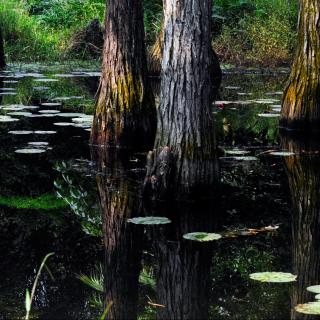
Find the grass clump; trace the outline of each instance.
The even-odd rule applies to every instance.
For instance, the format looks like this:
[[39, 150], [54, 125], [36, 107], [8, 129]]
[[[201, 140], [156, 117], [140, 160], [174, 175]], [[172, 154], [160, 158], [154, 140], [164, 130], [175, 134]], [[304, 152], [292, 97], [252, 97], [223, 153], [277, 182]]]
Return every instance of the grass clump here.
[[52, 194], [44, 194], [34, 198], [32, 197], [10, 197], [0, 196], [0, 206], [4, 206], [12, 208], [21, 209], [47, 210], [59, 209], [68, 207], [67, 203], [61, 199], [56, 198], [56, 196]]
[[35, 17], [29, 15], [27, 6], [25, 2], [21, 0], [0, 0], [0, 27], [3, 31], [6, 57], [10, 61], [27, 61], [54, 60], [60, 55], [59, 33], [52, 32], [49, 28], [45, 27], [39, 23]]

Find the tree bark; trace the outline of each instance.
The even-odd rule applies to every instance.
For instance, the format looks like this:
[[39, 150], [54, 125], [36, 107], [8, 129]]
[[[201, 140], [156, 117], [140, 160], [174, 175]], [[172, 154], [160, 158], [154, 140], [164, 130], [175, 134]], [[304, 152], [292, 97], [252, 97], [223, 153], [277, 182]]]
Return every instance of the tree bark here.
[[319, 142], [312, 140], [307, 137], [303, 140], [286, 136], [282, 136], [282, 146], [295, 154], [294, 156], [286, 157], [285, 161], [291, 193], [293, 208], [292, 230], [293, 260], [293, 268], [294, 274], [298, 275], [298, 281], [294, 284], [291, 296], [292, 310], [291, 320], [305, 319], [314, 319], [314, 317], [306, 315], [300, 314], [294, 311], [294, 307], [299, 304], [314, 301], [314, 295], [306, 290], [306, 287], [320, 283], [320, 254], [319, 250], [320, 234], [320, 174], [319, 170], [320, 160], [318, 155], [311, 154], [315, 151], [319, 149]]
[[211, 186], [216, 181], [216, 148], [213, 117], [211, 105], [215, 88], [211, 71], [214, 59], [211, 46], [211, 1], [181, 0], [183, 1], [165, 0], [164, 5], [164, 38], [161, 82], [160, 105], [158, 109], [158, 121], [157, 132], [154, 150], [149, 154], [146, 187], [153, 190], [163, 190], [166, 194], [170, 188], [176, 191], [180, 188], [189, 191], [200, 185], [205, 186]]
[[319, 18], [320, 14], [320, 0], [300, 0], [300, 6], [298, 28], [298, 45], [295, 58], [287, 86], [284, 93], [282, 107], [280, 126], [288, 129], [311, 130], [319, 130], [320, 118], [320, 88], [319, 86], [320, 80], [320, 22]]
[[144, 39], [143, 14], [141, 0], [116, 0], [118, 1], [107, 0], [107, 8], [105, 24], [105, 38], [103, 58], [102, 73], [91, 137], [91, 143], [96, 144], [137, 147], [146, 144], [152, 145], [154, 137], [153, 133], [155, 120], [155, 116], [154, 99], [147, 81], [145, 77], [146, 73], [146, 59]]
[[202, 204], [192, 204], [186, 203], [183, 205], [178, 203], [169, 205], [161, 215], [168, 216], [173, 222], [165, 228], [153, 230], [153, 235], [155, 251], [156, 265], [157, 303], [164, 307], [157, 308], [157, 319], [177, 319], [182, 320], [205, 319], [209, 319], [209, 303], [210, 289], [212, 286], [212, 281], [210, 277], [210, 269], [212, 261], [213, 251], [213, 243], [199, 243], [183, 239], [183, 235], [190, 232], [202, 231], [203, 232], [211, 232], [217, 228], [217, 220], [214, 220], [218, 217], [211, 205], [206, 207]]
[[111, 153], [102, 148], [101, 150], [95, 150], [93, 159], [98, 162], [100, 171], [97, 177], [97, 182], [103, 221], [103, 231], [105, 250], [105, 307], [112, 301], [112, 306], [107, 316], [107, 319], [137, 319], [138, 291], [138, 280], [141, 267], [142, 237], [143, 229], [135, 227], [131, 224], [127, 224], [127, 219], [135, 215], [139, 214], [139, 200], [133, 187], [125, 173], [125, 168], [122, 163], [118, 153]]

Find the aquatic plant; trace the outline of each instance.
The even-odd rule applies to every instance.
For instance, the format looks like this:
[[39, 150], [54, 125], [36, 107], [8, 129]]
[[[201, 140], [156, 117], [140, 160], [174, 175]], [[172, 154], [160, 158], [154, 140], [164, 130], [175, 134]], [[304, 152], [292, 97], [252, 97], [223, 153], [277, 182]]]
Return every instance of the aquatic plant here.
[[297, 276], [290, 273], [278, 272], [257, 272], [259, 273], [254, 273], [250, 274], [250, 278], [254, 280], [262, 282], [279, 283], [293, 282], [296, 281]]
[[0, 205], [18, 209], [24, 209], [45, 210], [51, 210], [65, 208], [68, 206], [63, 200], [59, 199], [53, 194], [44, 194], [37, 197], [14, 197], [0, 196]]
[[53, 278], [52, 274], [50, 271], [47, 265], [46, 264], [46, 260], [47, 262], [48, 258], [54, 255], [54, 253], [48, 253], [43, 259], [40, 266], [35, 278], [31, 291], [31, 295], [28, 289], [26, 291], [25, 303], [25, 307], [26, 311], [25, 320], [29, 320], [30, 319], [30, 315], [32, 304], [37, 286], [38, 282], [42, 272], [43, 268], [45, 268], [53, 280]]
[[160, 217], [150, 216], [148, 217], [138, 217], [132, 218], [127, 220], [128, 223], [138, 224], [145, 225], [151, 225], [168, 224], [172, 222], [167, 218], [165, 217]]

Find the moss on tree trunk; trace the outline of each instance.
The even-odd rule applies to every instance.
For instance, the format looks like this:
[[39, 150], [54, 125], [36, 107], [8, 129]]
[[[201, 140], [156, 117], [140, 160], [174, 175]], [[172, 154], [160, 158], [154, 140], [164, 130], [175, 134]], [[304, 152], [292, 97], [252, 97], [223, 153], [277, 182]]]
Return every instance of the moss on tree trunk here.
[[212, 72], [215, 61], [216, 68], [214, 75], [220, 74], [220, 68], [212, 52], [211, 43], [211, 1], [181, 0], [183, 1], [165, 0], [164, 5], [164, 37], [161, 82], [160, 105], [158, 109], [158, 125], [154, 151], [149, 153], [147, 178], [145, 184], [147, 190], [154, 190], [161, 197], [167, 194], [173, 195], [170, 189], [180, 194], [179, 189], [187, 191], [203, 186], [211, 186], [216, 180], [216, 148], [212, 107], [213, 97], [218, 85], [213, 79]]
[[101, 81], [96, 104], [96, 109], [91, 137], [92, 144], [104, 144], [109, 145], [137, 147], [145, 143], [152, 144], [154, 138], [153, 134], [155, 119], [154, 99], [147, 81], [145, 77], [146, 71], [146, 59], [144, 41], [143, 16], [141, 0], [122, 0], [114, 1], [108, 0], [105, 27], [105, 38]]
[[295, 58], [287, 86], [283, 98], [280, 126], [289, 129], [295, 129], [318, 130], [320, 122], [320, 65], [320, 22], [319, 18], [320, 12], [320, 0], [300, 0], [300, 7], [298, 27], [298, 45]]

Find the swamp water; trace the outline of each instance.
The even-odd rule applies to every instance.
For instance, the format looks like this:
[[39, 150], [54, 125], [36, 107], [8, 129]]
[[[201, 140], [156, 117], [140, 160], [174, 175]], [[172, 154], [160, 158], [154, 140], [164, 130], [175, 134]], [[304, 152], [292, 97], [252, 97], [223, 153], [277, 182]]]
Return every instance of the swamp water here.
[[[287, 70], [279, 70], [263, 73], [257, 70], [237, 70], [225, 69], [221, 93], [213, 109], [216, 119], [221, 179], [216, 198], [201, 204], [187, 203], [154, 206], [140, 203], [140, 183], [143, 179], [146, 154], [128, 154], [124, 151], [112, 153], [97, 148], [90, 150], [88, 144], [92, 110], [99, 74], [96, 70], [66, 67], [24, 66], [18, 69], [13, 66], [0, 74], [0, 238], [0, 319], [18, 319], [24, 317], [25, 289], [31, 289], [37, 270], [44, 256], [51, 251], [55, 253], [47, 262], [54, 279], [45, 271], [41, 274], [31, 312], [36, 319], [95, 319], [102, 314], [104, 301], [114, 301], [110, 314], [116, 319], [260, 319], [313, 319], [293, 311], [297, 304], [313, 301], [315, 294], [305, 290], [308, 286], [320, 284], [320, 253], [318, 246], [320, 239], [319, 200], [320, 182], [319, 169], [319, 144], [313, 141], [302, 141], [294, 137], [280, 136], [277, 127], [281, 94]], [[269, 271], [286, 272], [298, 275], [297, 281], [290, 283], [264, 283], [250, 279], [250, 274]], [[96, 291], [78, 279], [85, 274], [93, 281]], [[142, 216], [156, 216], [164, 219], [149, 218], [147, 222], [137, 218]], [[195, 234], [195, 232], [206, 232], [211, 234]], [[215, 237], [212, 233], [219, 234], [223, 237]]]

